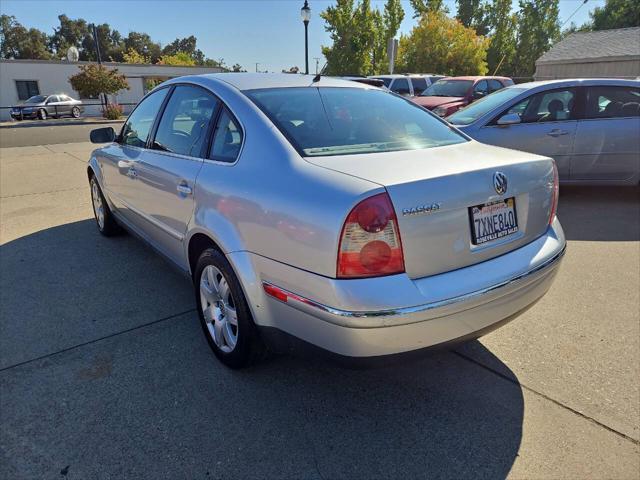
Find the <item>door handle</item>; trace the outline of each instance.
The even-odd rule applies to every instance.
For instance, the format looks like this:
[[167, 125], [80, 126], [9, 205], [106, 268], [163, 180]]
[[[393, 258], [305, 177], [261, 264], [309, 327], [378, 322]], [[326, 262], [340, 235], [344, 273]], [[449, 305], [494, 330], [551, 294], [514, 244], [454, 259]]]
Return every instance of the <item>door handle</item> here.
[[185, 183], [181, 183], [177, 185], [177, 191], [183, 194], [187, 195], [191, 195], [192, 193], [192, 188]]
[[565, 130], [555, 129], [554, 129], [547, 133], [548, 136], [557, 137], [564, 135], [567, 135], [569, 132]]

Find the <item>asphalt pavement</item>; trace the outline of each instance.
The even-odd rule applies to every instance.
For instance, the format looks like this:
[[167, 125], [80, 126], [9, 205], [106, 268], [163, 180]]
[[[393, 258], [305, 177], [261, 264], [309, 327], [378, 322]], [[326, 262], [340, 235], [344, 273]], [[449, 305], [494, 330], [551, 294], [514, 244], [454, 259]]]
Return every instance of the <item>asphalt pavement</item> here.
[[[503, 328], [452, 351], [437, 351], [421, 361], [376, 370], [347, 370], [319, 361], [279, 356], [244, 371], [230, 371], [215, 360], [199, 328], [190, 282], [129, 234], [109, 239], [99, 236], [92, 217], [85, 162], [93, 146], [87, 142], [0, 149], [0, 478], [308, 478], [312, 479], [445, 478], [640, 478], [640, 200], [638, 188], [561, 188], [559, 215], [570, 245], [552, 290], [533, 308]], [[42, 138], [60, 138], [61, 133], [41, 131]], [[5, 145], [4, 131], [0, 131], [0, 145]]]

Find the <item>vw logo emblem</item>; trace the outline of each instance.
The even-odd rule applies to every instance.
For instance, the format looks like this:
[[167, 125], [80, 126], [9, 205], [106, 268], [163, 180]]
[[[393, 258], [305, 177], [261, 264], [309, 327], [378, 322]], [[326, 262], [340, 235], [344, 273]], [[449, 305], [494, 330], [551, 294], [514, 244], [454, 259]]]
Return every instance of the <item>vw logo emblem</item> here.
[[497, 194], [502, 195], [507, 192], [508, 184], [506, 175], [499, 171], [495, 173], [494, 172], [493, 181], [494, 188]]

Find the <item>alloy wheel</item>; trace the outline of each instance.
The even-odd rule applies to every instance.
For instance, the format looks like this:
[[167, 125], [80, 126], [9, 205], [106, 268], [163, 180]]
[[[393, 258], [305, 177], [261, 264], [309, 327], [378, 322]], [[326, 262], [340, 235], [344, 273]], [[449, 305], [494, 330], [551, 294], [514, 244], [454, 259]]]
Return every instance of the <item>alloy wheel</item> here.
[[91, 190], [94, 213], [100, 229], [104, 229], [105, 221], [105, 213], [102, 198], [97, 182], [94, 177], [91, 182]]
[[200, 297], [203, 316], [209, 333], [215, 344], [222, 352], [229, 353], [233, 351], [237, 343], [238, 335], [238, 321], [237, 314], [229, 283], [219, 269], [212, 265], [207, 265], [203, 270], [200, 279]]

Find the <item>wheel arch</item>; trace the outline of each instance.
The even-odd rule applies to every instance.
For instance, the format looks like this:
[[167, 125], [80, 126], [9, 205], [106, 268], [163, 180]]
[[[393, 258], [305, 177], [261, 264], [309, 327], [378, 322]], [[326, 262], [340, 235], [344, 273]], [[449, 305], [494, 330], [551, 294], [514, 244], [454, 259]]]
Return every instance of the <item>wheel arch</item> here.
[[224, 251], [212, 237], [202, 232], [196, 232], [189, 238], [187, 248], [187, 256], [190, 273], [193, 277], [196, 264], [203, 251], [209, 248], [212, 248], [218, 251], [224, 255]]

